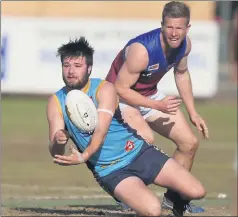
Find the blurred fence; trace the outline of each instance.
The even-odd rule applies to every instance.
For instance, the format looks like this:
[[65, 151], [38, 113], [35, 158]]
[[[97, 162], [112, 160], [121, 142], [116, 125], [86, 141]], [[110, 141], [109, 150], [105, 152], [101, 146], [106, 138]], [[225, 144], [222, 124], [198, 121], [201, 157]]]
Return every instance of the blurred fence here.
[[[3, 93], [49, 94], [55, 91], [63, 85], [61, 75], [61, 68], [59, 59], [56, 56], [57, 47], [69, 40], [79, 36], [85, 36], [95, 48], [94, 67], [92, 76], [104, 78], [109, 70], [112, 61], [118, 52], [130, 38], [147, 31], [160, 26], [162, 8], [165, 2], [63, 2], [37, 2], [2, 2], [1, 51], [1, 83]], [[191, 8], [192, 16], [192, 27], [189, 33], [191, 38], [193, 47], [189, 60], [194, 93], [195, 97], [209, 98], [213, 97], [219, 92], [220, 78], [228, 78], [225, 76], [220, 76], [219, 71], [220, 67], [219, 58], [220, 37], [219, 26], [215, 18], [215, 2], [187, 2]], [[177, 94], [177, 92], [172, 73], [168, 73], [163, 79], [160, 85], [161, 90], [168, 94]], [[223, 71], [227, 71], [226, 66], [227, 62], [223, 61]]]

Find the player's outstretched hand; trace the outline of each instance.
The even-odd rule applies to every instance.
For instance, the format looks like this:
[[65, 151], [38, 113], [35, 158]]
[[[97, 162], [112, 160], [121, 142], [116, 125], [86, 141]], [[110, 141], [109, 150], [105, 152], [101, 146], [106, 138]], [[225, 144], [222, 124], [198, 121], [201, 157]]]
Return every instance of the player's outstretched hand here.
[[81, 153], [79, 152], [71, 145], [70, 148], [71, 154], [68, 156], [61, 155], [57, 155], [53, 156], [56, 158], [53, 159], [54, 163], [64, 166], [77, 165], [85, 162]]
[[175, 115], [182, 101], [182, 100], [175, 96], [166, 96], [166, 97], [159, 101], [158, 102], [158, 107], [157, 109], [163, 112], [168, 114]]
[[59, 130], [55, 133], [54, 137], [54, 141], [55, 143], [65, 145], [67, 143], [70, 136], [68, 132], [68, 131], [61, 129], [63, 130]]
[[192, 123], [196, 126], [199, 132], [200, 133], [202, 134], [204, 138], [209, 139], [209, 135], [208, 128], [205, 122], [199, 114], [195, 114], [195, 115], [190, 116], [190, 119]]

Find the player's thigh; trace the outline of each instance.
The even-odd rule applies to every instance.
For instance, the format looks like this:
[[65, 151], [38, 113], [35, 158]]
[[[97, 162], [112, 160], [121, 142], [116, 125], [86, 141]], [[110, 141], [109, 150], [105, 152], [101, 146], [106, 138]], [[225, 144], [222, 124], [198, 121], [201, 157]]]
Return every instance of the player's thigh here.
[[187, 121], [184, 115], [181, 111], [182, 110], [178, 110], [176, 114], [177, 115], [172, 115], [168, 114], [158, 111], [153, 114], [153, 116], [148, 117], [146, 120], [150, 127], [156, 132], [165, 137], [170, 139], [176, 143], [177, 144], [183, 144], [188, 142], [191, 143], [195, 143], [196, 138], [192, 131], [192, 130]]
[[187, 196], [188, 197], [192, 199], [195, 198], [201, 198], [205, 196], [205, 189], [199, 180], [195, 178], [192, 174], [185, 169], [174, 160], [171, 157], [164, 165], [162, 169], [154, 181], [154, 184], [160, 185], [160, 186], [168, 188]]
[[138, 135], [139, 135], [143, 138], [149, 143], [154, 143], [154, 137], [153, 132], [148, 124], [143, 117], [138, 109], [131, 106], [127, 106], [122, 109], [121, 108], [122, 118], [123, 118], [125, 123], [126, 123], [132, 128], [136, 130]]
[[148, 216], [156, 216], [160, 215], [161, 207], [160, 208], [160, 203], [158, 198], [144, 183], [140, 178], [133, 176], [131, 176], [121, 181], [116, 187], [114, 191], [114, 196], [119, 200], [126, 204], [131, 208], [138, 214], [143, 216], [147, 215]]

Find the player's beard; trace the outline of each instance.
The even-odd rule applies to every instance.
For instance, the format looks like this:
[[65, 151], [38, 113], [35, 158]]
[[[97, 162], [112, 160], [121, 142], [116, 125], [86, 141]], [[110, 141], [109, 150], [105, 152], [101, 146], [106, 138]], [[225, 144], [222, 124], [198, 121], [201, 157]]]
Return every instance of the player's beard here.
[[74, 83], [67, 81], [67, 77], [66, 79], [64, 75], [63, 76], [63, 80], [66, 86], [71, 89], [79, 89], [79, 90], [83, 88], [87, 83], [89, 79], [89, 75], [90, 76], [88, 73], [85, 73], [85, 74], [81, 80], [82, 81], [79, 81], [75, 83]]

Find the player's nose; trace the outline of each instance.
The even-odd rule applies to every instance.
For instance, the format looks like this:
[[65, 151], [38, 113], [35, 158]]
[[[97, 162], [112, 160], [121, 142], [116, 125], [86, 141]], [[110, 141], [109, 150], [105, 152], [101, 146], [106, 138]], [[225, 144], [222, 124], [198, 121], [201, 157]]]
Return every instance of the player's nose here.
[[74, 67], [71, 66], [69, 69], [69, 74], [74, 74], [75, 70], [74, 72]]
[[176, 36], [176, 30], [174, 28], [172, 31], [172, 35], [173, 37]]

